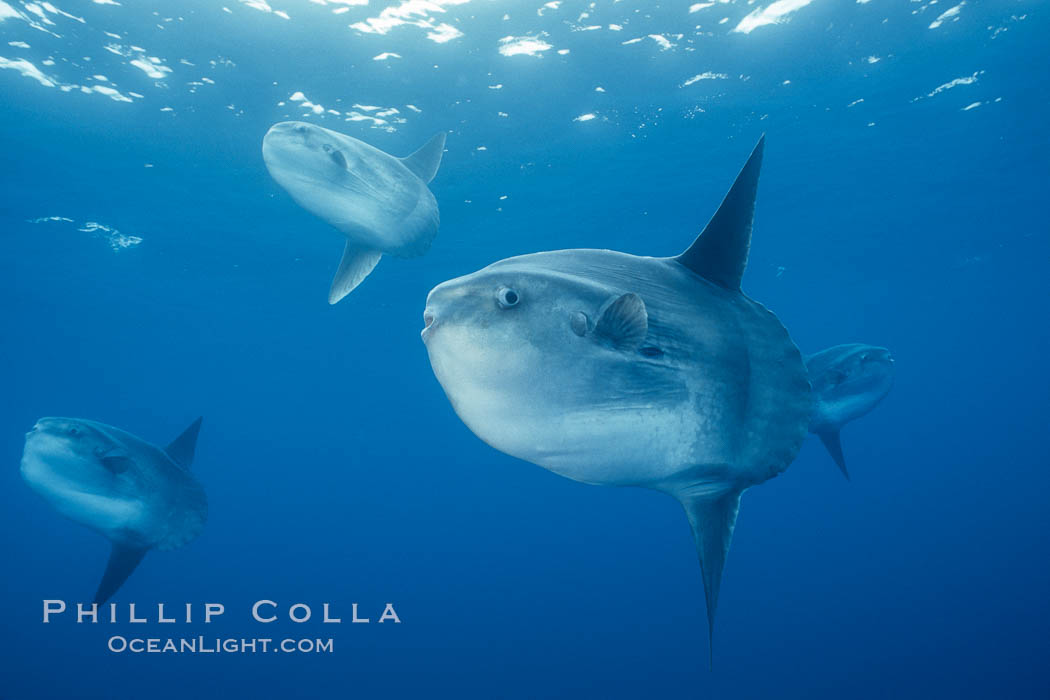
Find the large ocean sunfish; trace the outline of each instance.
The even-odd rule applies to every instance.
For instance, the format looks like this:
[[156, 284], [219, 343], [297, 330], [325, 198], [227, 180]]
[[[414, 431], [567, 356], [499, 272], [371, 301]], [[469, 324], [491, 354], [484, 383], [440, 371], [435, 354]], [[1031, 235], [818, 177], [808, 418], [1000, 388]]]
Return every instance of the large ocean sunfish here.
[[882, 347], [860, 344], [843, 344], [826, 349], [805, 358], [816, 400], [809, 430], [819, 437], [846, 478], [849, 478], [840, 438], [840, 431], [845, 424], [869, 413], [889, 393], [894, 381], [894, 361], [890, 351]]
[[98, 422], [72, 418], [41, 418], [27, 435], [21, 465], [21, 473], [28, 485], [61, 514], [100, 533], [112, 542], [111, 556], [93, 601], [102, 604], [116, 592], [150, 549], [169, 550], [182, 546], [197, 537], [206, 522], [207, 506], [204, 491], [189, 470], [194, 454], [201, 421], [197, 420], [166, 448], [162, 449], [122, 430]]
[[459, 417], [478, 437], [495, 448], [569, 478], [591, 484], [646, 487], [669, 493], [681, 503], [691, 524], [702, 571], [711, 634], [722, 573], [743, 491], [783, 472], [792, 462], [808, 432], [813, 402], [809, 376], [799, 351], [775, 315], [739, 290], [747, 260], [763, 146], [761, 139], [712, 219], [687, 251], [673, 258], [640, 257], [608, 250], [561, 250], [509, 258], [433, 288], [427, 300], [422, 334], [435, 375]]
[[400, 257], [417, 257], [428, 251], [439, 225], [438, 205], [427, 185], [434, 177], [440, 164], [446, 136], [442, 131], [409, 157], [397, 158], [350, 136], [302, 122], [281, 122], [271, 127], [263, 139], [262, 152], [267, 169], [278, 184], [286, 190], [299, 205], [338, 229], [346, 238], [343, 256], [330, 288], [329, 303], [334, 304], [351, 292], [374, 268], [384, 253]]

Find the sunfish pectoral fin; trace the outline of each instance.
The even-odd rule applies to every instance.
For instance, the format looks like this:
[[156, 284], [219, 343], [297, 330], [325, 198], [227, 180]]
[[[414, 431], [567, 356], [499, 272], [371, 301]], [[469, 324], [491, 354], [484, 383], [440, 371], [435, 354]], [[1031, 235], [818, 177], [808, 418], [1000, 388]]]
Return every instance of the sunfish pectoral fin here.
[[135, 463], [128, 455], [120, 453], [113, 453], [102, 457], [100, 461], [104, 467], [114, 474], [119, 474], [123, 473]]
[[425, 183], [429, 183], [436, 175], [442, 158], [446, 137], [446, 132], [439, 132], [417, 151], [400, 160], [405, 166]]
[[674, 259], [707, 280], [731, 290], [738, 290], [748, 257], [759, 175], [764, 145], [764, 135], [759, 140], [749, 158], [717, 210], [701, 233], [687, 250]]
[[141, 561], [148, 549], [128, 547], [114, 543], [106, 569], [94, 598], [96, 604], [103, 604], [119, 589]]
[[835, 462], [840, 469], [847, 480], [851, 480], [848, 472], [841, 443], [840, 432], [837, 430], [828, 430], [830, 431], [818, 432], [817, 434]]
[[382, 254], [378, 251], [356, 247], [353, 243], [347, 241], [339, 267], [336, 273], [331, 286], [328, 300], [330, 304], [335, 304], [357, 287], [370, 273], [378, 263]]
[[709, 647], [710, 661], [713, 668], [713, 628], [718, 600], [721, 579], [738, 512], [741, 491], [733, 490], [716, 494], [707, 494], [696, 496], [679, 496], [692, 528], [702, 572], [709, 628]]
[[628, 293], [609, 300], [602, 308], [594, 327], [594, 336], [608, 342], [620, 349], [638, 349], [648, 333], [648, 316], [644, 302], [637, 294]]
[[164, 449], [170, 458], [185, 469], [189, 469], [192, 463], [194, 457], [196, 444], [203, 417], [199, 417]]

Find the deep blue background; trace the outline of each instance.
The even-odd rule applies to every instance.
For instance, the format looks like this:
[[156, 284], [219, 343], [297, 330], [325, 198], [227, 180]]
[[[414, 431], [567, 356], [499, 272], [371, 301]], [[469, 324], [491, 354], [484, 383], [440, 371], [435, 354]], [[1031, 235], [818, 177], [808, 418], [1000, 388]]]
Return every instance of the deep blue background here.
[[[1050, 695], [1049, 375], [1047, 357], [1048, 167], [1046, 8], [1035, 1], [967, 3], [954, 22], [928, 27], [951, 3], [811, 3], [780, 25], [729, 33], [752, 7], [739, 3], [688, 13], [686, 4], [600, 3], [580, 25], [622, 23], [624, 31], [571, 32], [583, 2], [537, 16], [539, 3], [467, 4], [433, 14], [466, 34], [440, 45], [411, 25], [378, 37], [347, 29], [383, 5], [332, 15], [329, 7], [288, 0], [291, 21], [232, 2], [230, 14], [204, 1], [114, 7], [67, 1], [49, 36], [16, 17], [0, 22], [0, 56], [25, 59], [69, 85], [98, 72], [143, 97], [130, 104], [44, 86], [11, 70], [0, 70], [0, 397], [0, 523], [2, 527], [0, 698], [70, 698], [585, 697], [693, 696], [726, 698], [1043, 697]], [[776, 311], [805, 353], [845, 341], [886, 345], [897, 356], [897, 387], [876, 411], [843, 432], [853, 483], [844, 481], [817, 441], [809, 440], [790, 471], [745, 496], [722, 588], [710, 673], [701, 582], [688, 526], [677, 504], [656, 492], [577, 485], [487, 448], [458, 421], [433, 377], [419, 335], [424, 295], [435, 284], [509, 255], [563, 247], [601, 247], [667, 256], [689, 245], [762, 131], [768, 139], [746, 292]], [[163, 445], [199, 414], [205, 417], [195, 468], [208, 493], [211, 517], [201, 538], [180, 551], [152, 553], [117, 596], [123, 602], [225, 602], [224, 621], [208, 626], [40, 624], [40, 599], [88, 600], [109, 550], [98, 535], [58, 517], [22, 483], [18, 471], [24, 431], [45, 414], [107, 421]], [[442, 227], [431, 253], [418, 260], [385, 259], [363, 285], [336, 307], [324, 302], [342, 244], [338, 235], [300, 209], [270, 180], [260, 160], [259, 142], [269, 123], [302, 114], [285, 102], [295, 90], [342, 112], [354, 103], [399, 107], [407, 122], [390, 132], [330, 115], [311, 119], [404, 156], [441, 128], [450, 131], [445, 160], [432, 188], [441, 206]], [[112, 655], [104, 641], [112, 634], [335, 637], [336, 655]], [[345, 620], [354, 601], [374, 618], [393, 601], [403, 625], [250, 624], [252, 600], [332, 604]], [[118, 33], [174, 69], [159, 85], [100, 47]], [[102, 222], [144, 241], [120, 252], [71, 224], [26, 222], [45, 215]], [[541, 31], [554, 47], [539, 57], [498, 55], [500, 37]], [[653, 41], [620, 43], [650, 33], [686, 35], [666, 52]], [[979, 73], [976, 80], [915, 101], [951, 80]], [[729, 76], [677, 87], [705, 70]], [[384, 50], [404, 58], [372, 62]], [[216, 83], [189, 90], [202, 75]]]

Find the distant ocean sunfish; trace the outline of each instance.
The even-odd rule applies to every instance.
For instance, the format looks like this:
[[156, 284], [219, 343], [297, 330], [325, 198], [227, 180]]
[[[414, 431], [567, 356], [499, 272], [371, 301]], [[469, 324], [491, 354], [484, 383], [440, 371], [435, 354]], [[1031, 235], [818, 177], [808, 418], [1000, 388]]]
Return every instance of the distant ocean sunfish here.
[[869, 413], [891, 390], [894, 380], [894, 361], [889, 349], [861, 344], [845, 344], [832, 347], [809, 356], [805, 359], [816, 400], [810, 431], [819, 437], [846, 478], [850, 479], [841, 444], [840, 431], [845, 424]]
[[116, 592], [150, 549], [169, 550], [182, 546], [197, 537], [206, 522], [207, 506], [203, 488], [188, 470], [193, 458], [201, 420], [197, 420], [166, 448], [161, 449], [117, 428], [93, 421], [70, 418], [41, 418], [27, 435], [21, 465], [21, 473], [27, 484], [61, 514], [100, 533], [112, 542], [112, 553], [93, 601], [102, 604]]
[[438, 204], [426, 184], [435, 176], [441, 161], [446, 135], [442, 131], [409, 157], [397, 158], [350, 136], [302, 122], [281, 122], [271, 127], [263, 139], [262, 151], [265, 164], [272, 177], [303, 208], [334, 226], [346, 236], [345, 251], [329, 292], [329, 303], [334, 304], [351, 292], [374, 268], [384, 253], [400, 257], [417, 257], [428, 250], [439, 226]]
[[710, 630], [713, 626], [722, 573], [743, 491], [783, 472], [795, 458], [808, 431], [813, 401], [808, 374], [799, 351], [776, 316], [739, 290], [748, 254], [763, 145], [760, 141], [707, 227], [685, 252], [674, 258], [641, 257], [608, 250], [564, 250], [513, 257], [433, 288], [426, 302], [423, 336], [434, 373], [459, 417], [482, 440], [497, 449], [574, 480], [592, 484], [646, 487], [669, 493], [683, 505], [691, 525], [702, 570]]

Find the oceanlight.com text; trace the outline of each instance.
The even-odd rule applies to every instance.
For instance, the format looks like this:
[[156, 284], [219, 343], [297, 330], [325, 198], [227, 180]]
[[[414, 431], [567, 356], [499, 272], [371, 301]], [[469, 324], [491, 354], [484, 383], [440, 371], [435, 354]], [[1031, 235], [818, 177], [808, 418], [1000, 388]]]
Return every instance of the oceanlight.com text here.
[[247, 653], [334, 653], [333, 638], [321, 639], [289, 639], [275, 640], [271, 638], [211, 638], [202, 636], [189, 638], [127, 638], [117, 635], [109, 638], [107, 645], [108, 650], [113, 653], [202, 653], [207, 654], [224, 653], [228, 654]]

